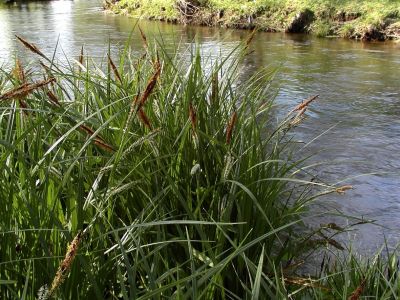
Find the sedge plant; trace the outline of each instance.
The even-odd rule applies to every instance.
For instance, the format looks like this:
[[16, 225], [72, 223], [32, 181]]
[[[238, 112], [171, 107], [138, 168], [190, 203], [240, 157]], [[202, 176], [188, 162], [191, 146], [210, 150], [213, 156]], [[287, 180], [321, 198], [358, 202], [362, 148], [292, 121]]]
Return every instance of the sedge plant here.
[[[167, 52], [161, 43], [150, 43], [142, 32], [143, 49], [133, 54], [125, 48], [117, 58], [109, 52], [103, 61], [93, 61], [82, 51], [76, 59], [67, 58], [62, 62], [44, 54], [31, 42], [18, 37], [28, 50], [35, 53], [39, 60], [28, 67], [16, 59], [13, 68], [2, 67], [0, 77], [0, 196], [2, 200], [0, 208], [0, 297], [28, 299], [166, 299], [287, 299], [305, 288], [319, 288], [307, 278], [295, 278], [303, 256], [311, 247], [301, 247], [310, 242], [310, 236], [304, 234], [303, 214], [317, 195], [345, 190], [312, 180], [306, 166], [307, 160], [300, 158], [288, 134], [302, 119], [308, 107], [316, 97], [301, 103], [278, 122], [269, 87], [276, 70], [265, 69], [244, 80], [240, 75], [239, 65], [245, 58], [250, 41], [238, 47], [227, 56], [212, 60], [201, 56], [199, 49], [189, 50], [185, 56]], [[315, 245], [335, 244], [327, 238], [322, 244], [321, 237]]]

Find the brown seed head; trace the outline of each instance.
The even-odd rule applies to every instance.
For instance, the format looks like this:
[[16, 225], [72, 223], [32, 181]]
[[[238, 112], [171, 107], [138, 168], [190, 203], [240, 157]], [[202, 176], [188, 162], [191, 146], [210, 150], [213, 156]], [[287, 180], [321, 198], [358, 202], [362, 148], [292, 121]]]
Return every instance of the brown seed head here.
[[37, 83], [31, 84], [25, 83], [18, 87], [0, 96], [0, 101], [10, 100], [11, 99], [15, 98], [20, 99], [25, 97], [31, 93], [39, 88], [49, 84], [53, 82], [55, 82], [55, 78], [51, 78]]
[[140, 33], [144, 48], [147, 49], [148, 49], [148, 44], [146, 35], [145, 35], [140, 26], [138, 26]]
[[149, 119], [145, 113], [143, 109], [144, 108], [140, 109], [138, 113], [139, 115], [139, 117], [142, 122], [147, 128], [152, 129], [152, 127]]
[[226, 143], [229, 144], [231, 143], [231, 140], [234, 127], [237, 121], [237, 112], [235, 111], [231, 117], [230, 121], [229, 121], [226, 132]]
[[352, 188], [354, 187], [350, 185], [346, 185], [341, 187], [340, 187], [336, 189], [336, 192], [339, 194], [343, 194], [348, 190], [354, 189]]
[[84, 62], [84, 48], [82, 45], [80, 54], [79, 58], [79, 62], [82, 66]]
[[336, 230], [339, 231], [344, 231], [344, 228], [341, 227], [335, 223], [328, 223], [330, 224], [322, 225], [322, 226], [327, 228], [330, 229]]
[[61, 105], [58, 99], [52, 91], [47, 91], [47, 93], [46, 93], [48, 97], [52, 103], [59, 107], [61, 107]]
[[16, 38], [27, 48], [34, 53], [44, 58], [46, 58], [46, 57], [34, 44], [30, 43], [22, 38], [16, 35]]
[[75, 237], [71, 243], [68, 247], [67, 250], [64, 260], [62, 261], [54, 278], [48, 293], [47, 295], [48, 297], [52, 297], [54, 295], [58, 288], [63, 282], [68, 274], [68, 273], [75, 258], [80, 244], [83, 236], [83, 232], [81, 230]]
[[357, 288], [358, 289], [354, 290], [350, 297], [349, 296], [348, 300], [358, 300], [360, 299], [365, 287], [366, 283], [366, 279], [365, 277]]
[[95, 138], [94, 141], [95, 145], [96, 145], [104, 150], [108, 152], [112, 152], [111, 153], [115, 152], [115, 149], [110, 145], [105, 142], [104, 141], [103, 139], [99, 138]]
[[211, 97], [211, 101], [216, 102], [216, 101], [218, 98], [219, 91], [218, 80], [218, 74], [216, 73], [214, 73], [212, 77], [212, 84]]
[[255, 35], [257, 31], [257, 29], [254, 29], [247, 39], [245, 45], [246, 48], [250, 45], [253, 40]]
[[155, 72], [148, 82], [148, 83], [144, 92], [139, 101], [137, 111], [139, 111], [143, 106], [151, 94], [156, 84], [161, 72], [161, 67], [159, 62], [157, 62], [155, 68]]
[[108, 55], [108, 60], [112, 70], [113, 70], [115, 77], [120, 81], [118, 82], [122, 83], [122, 80], [120, 75], [116, 66], [112, 60], [109, 54]]
[[[113, 152], [115, 151], [113, 147], [105, 142], [105, 141], [102, 137], [98, 136], [97, 135], [94, 139], [94, 144], [105, 150], [109, 152]], [[80, 130], [84, 132], [89, 136], [93, 136], [95, 133], [95, 131], [91, 128], [85, 125], [81, 124], [79, 127]]]
[[309, 105], [310, 104], [320, 96], [318, 95], [314, 95], [316, 96], [313, 96], [303, 101], [299, 105], [295, 107], [294, 111], [299, 111], [303, 110], [303, 109], [308, 107]]

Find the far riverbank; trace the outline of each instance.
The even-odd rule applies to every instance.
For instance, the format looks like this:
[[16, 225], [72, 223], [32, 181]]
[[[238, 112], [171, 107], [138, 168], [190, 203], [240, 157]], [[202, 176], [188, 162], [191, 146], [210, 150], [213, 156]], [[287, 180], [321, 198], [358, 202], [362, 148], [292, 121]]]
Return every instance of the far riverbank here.
[[349, 1], [306, 0], [288, 1], [264, 0], [254, 1], [240, 0], [236, 1], [226, 0], [157, 0], [150, 1], [138, 0], [105, 0], [104, 7], [114, 13], [149, 19], [153, 19], [176, 23], [244, 29], [252, 29], [257, 28], [263, 31], [274, 32], [303, 33], [310, 33], [322, 37], [339, 37], [369, 41], [381, 41], [393, 39], [400, 40], [400, 1], [379, 0], [365, 1], [347, 0]]

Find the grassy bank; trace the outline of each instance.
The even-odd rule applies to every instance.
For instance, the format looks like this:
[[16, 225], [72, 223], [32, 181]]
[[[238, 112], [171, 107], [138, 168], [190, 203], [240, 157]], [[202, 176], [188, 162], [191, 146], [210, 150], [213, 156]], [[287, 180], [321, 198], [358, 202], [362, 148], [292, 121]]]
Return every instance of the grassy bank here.
[[128, 15], [188, 24], [196, 24], [210, 26], [221, 26], [233, 28], [259, 28], [266, 31], [306, 32], [321, 36], [336, 36], [348, 38], [367, 40], [375, 40], [398, 39], [400, 35], [400, 0], [338, 0], [334, 1], [322, 0], [297, 0], [293, 1], [285, 0], [264, 0], [252, 1], [242, 0], [238, 1], [224, 0], [192, 0], [188, 1], [166, 0], [154, 0], [150, 1], [136, 0], [129, 0], [111, 1], [107, 0], [105, 6], [111, 8], [114, 12]]
[[39, 292], [40, 298], [79, 299], [343, 299], [350, 297], [384, 295], [388, 299], [396, 299], [400, 292], [396, 255], [388, 259], [376, 258], [369, 262], [351, 256], [324, 258], [316, 274], [304, 275], [302, 265], [312, 253], [335, 253], [344, 248], [334, 238], [345, 229], [335, 224], [324, 224], [311, 230], [303, 224], [308, 205], [321, 195], [345, 192], [349, 187], [326, 185], [310, 175], [306, 159], [295, 160], [294, 157], [306, 157], [288, 135], [303, 119], [315, 96], [287, 112], [287, 117], [277, 123], [268, 87], [276, 70], [263, 70], [245, 81], [237, 81], [238, 67], [247, 52], [247, 44], [242, 45], [227, 58], [211, 62], [194, 50], [188, 58], [166, 54], [160, 46], [149, 45], [143, 36], [143, 51], [137, 57], [124, 50], [118, 59], [106, 55], [102, 63], [96, 64], [83, 53], [61, 65], [24, 40], [20, 41], [41, 60], [36, 65], [24, 66], [18, 59], [9, 68], [3, 67], [0, 74], [0, 130], [1, 196], [0, 298], [34, 299]]

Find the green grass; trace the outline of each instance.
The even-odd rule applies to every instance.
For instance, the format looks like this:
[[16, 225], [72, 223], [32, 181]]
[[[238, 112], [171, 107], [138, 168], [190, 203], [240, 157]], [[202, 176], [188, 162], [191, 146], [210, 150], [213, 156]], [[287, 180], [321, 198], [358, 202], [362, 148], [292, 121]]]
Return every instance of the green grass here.
[[[1, 68], [0, 83], [0, 196], [2, 200], [0, 208], [0, 298], [34, 299], [40, 290], [45, 294], [49, 289], [58, 299], [293, 299], [314, 294], [326, 300], [334, 284], [338, 286], [352, 274], [357, 275], [345, 289], [337, 291], [345, 300], [359, 283], [359, 273], [351, 268], [352, 262], [336, 268], [328, 263], [318, 285], [310, 278], [301, 278], [301, 260], [315, 251], [342, 248], [332, 238], [343, 229], [330, 226], [309, 231], [303, 224], [308, 205], [321, 195], [336, 192], [338, 188], [314, 180], [306, 160], [308, 154], [300, 152], [288, 134], [301, 119], [301, 111], [288, 112], [287, 118], [276, 122], [274, 103], [268, 88], [276, 70], [264, 69], [245, 81], [238, 81], [240, 63], [248, 48], [243, 44], [227, 57], [214, 60], [201, 56], [198, 50], [188, 49], [185, 56], [166, 53], [162, 45], [151, 43], [136, 57], [125, 48], [114, 63], [106, 59], [95, 64], [87, 55], [60, 64], [26, 43], [40, 56], [43, 64]], [[29, 92], [26, 83], [39, 82], [44, 78], [57, 80]], [[390, 279], [386, 286], [398, 294], [398, 287]], [[381, 262], [375, 270], [383, 270], [387, 264]]]
[[174, 2], [169, 0], [151, 1], [128, 1], [124, 0], [118, 3], [113, 9], [118, 13], [133, 13], [137, 16], [142, 16], [147, 18], [151, 18], [162, 19], [168, 21], [172, 21], [176, 20], [179, 16], [178, 12], [175, 8]]
[[350, 254], [332, 256], [325, 261], [318, 276], [320, 278], [317, 282], [323, 286], [329, 287], [329, 291], [317, 288], [307, 291], [312, 299], [346, 299], [349, 295], [353, 297], [352, 299], [399, 299], [400, 295], [400, 284], [398, 250], [394, 251], [389, 251], [386, 247], [382, 247], [376, 254], [369, 258], [354, 254], [350, 249]]

